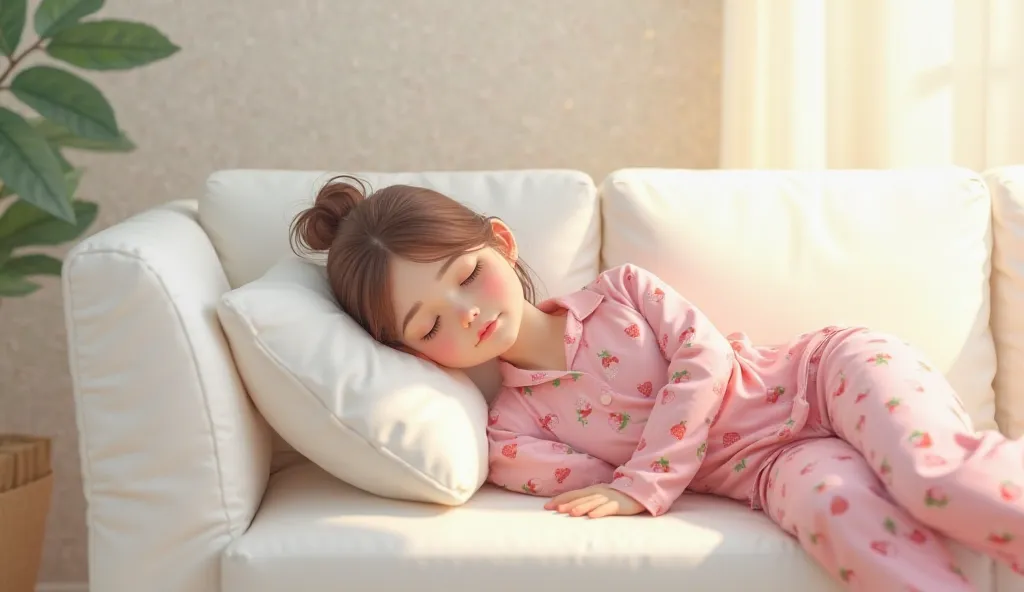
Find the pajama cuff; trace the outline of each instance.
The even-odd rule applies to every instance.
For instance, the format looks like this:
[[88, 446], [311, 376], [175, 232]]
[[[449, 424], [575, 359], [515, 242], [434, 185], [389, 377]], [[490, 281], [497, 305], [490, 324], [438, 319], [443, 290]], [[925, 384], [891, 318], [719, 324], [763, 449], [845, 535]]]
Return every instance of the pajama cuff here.
[[650, 514], [654, 516], [658, 516], [665, 513], [668, 509], [670, 505], [657, 494], [649, 495], [644, 495], [644, 491], [638, 491], [634, 489], [632, 481], [629, 477], [622, 476], [612, 481], [608, 486], [613, 489], [630, 497], [645, 507]]

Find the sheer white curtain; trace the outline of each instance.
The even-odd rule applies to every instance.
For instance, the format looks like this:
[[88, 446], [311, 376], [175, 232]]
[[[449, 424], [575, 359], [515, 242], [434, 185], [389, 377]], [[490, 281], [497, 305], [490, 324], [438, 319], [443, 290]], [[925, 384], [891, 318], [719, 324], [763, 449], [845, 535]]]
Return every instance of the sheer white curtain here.
[[872, 168], [954, 164], [979, 170], [999, 165], [1024, 162], [1024, 0], [725, 0], [722, 126], [720, 163], [723, 168]]

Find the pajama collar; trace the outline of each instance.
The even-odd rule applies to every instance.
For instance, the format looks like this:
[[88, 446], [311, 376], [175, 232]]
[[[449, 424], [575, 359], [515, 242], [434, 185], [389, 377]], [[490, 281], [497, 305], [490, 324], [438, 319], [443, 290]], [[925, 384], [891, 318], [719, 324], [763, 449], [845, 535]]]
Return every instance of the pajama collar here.
[[[538, 304], [537, 308], [543, 312], [550, 313], [562, 308], [567, 310], [564, 342], [567, 362], [570, 369], [574, 366], [575, 357], [580, 345], [584, 321], [596, 311], [604, 296], [586, 289], [582, 289], [566, 296], [551, 298]], [[520, 369], [502, 360], [499, 363], [503, 385], [509, 387], [530, 387], [544, 383], [561, 380], [567, 377], [573, 380], [578, 380], [582, 373], [569, 371], [536, 371]]]

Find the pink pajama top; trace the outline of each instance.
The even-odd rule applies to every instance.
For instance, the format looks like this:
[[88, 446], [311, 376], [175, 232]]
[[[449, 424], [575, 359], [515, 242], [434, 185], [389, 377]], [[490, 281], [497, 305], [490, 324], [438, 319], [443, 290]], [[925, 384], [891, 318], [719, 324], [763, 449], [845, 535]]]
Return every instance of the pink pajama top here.
[[565, 347], [568, 371], [533, 371], [502, 362], [503, 388], [491, 405], [488, 426], [490, 457], [489, 481], [509, 490], [546, 497], [604, 482], [636, 499], [653, 515], [661, 515], [688, 488], [758, 503], [754, 491], [756, 471], [783, 443], [808, 424], [807, 385], [808, 362], [829, 331], [802, 335], [783, 348], [755, 347], [741, 334], [723, 336], [697, 308], [649, 272], [630, 264], [604, 271], [593, 283], [574, 293], [538, 304], [546, 313], [566, 309]]

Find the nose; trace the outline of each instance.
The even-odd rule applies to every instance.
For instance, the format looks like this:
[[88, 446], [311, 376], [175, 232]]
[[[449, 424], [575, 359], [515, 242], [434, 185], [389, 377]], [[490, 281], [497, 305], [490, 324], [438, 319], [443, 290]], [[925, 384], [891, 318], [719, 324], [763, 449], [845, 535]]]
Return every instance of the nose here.
[[460, 312], [462, 320], [462, 326], [467, 329], [473, 321], [479, 316], [480, 312], [477, 307], [464, 307]]

